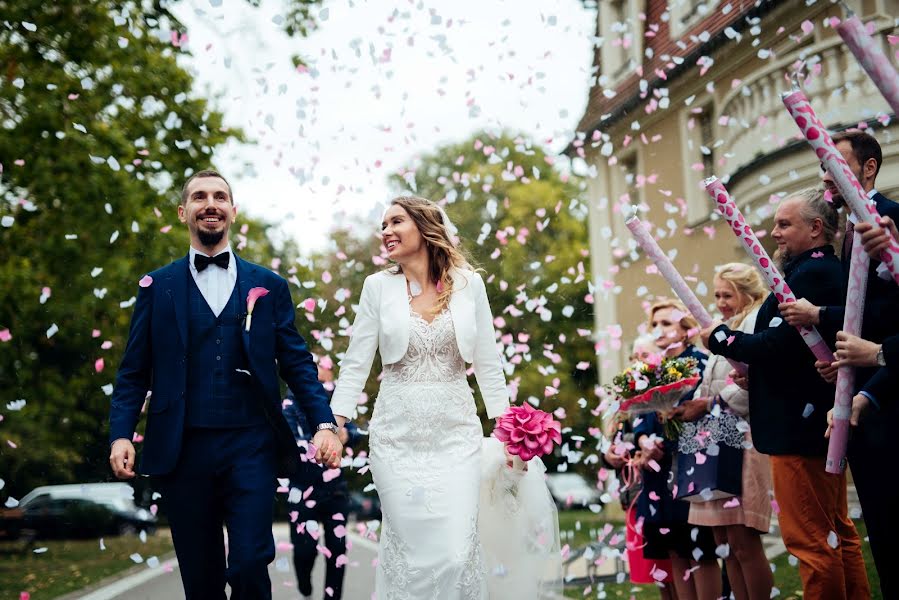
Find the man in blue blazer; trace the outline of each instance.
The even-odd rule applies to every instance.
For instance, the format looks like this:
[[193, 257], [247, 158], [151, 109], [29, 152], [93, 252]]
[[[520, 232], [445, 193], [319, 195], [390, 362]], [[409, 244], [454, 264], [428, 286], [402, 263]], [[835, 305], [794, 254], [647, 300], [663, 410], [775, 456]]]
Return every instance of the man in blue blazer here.
[[[873, 403], [883, 406], [878, 418], [864, 420], [851, 435], [848, 450], [848, 461], [858, 493], [883, 596], [892, 598], [899, 594], [899, 578], [891, 563], [892, 550], [899, 527], [899, 515], [895, 508], [899, 503], [899, 480], [884, 475], [882, 464], [871, 458], [890, 455], [894, 446], [895, 424], [899, 418], [899, 390], [886, 388], [872, 393], [878, 378], [871, 382], [878, 367], [855, 368], [855, 392], [865, 394]], [[899, 205], [876, 191], [876, 178], [883, 162], [882, 149], [874, 137], [861, 130], [847, 130], [833, 135], [835, 144], [866, 193], [873, 200], [880, 215], [899, 221]], [[862, 338], [877, 343], [899, 333], [899, 289], [878, 259], [871, 259], [869, 268], [861, 333]], [[780, 309], [785, 320], [792, 325], [815, 325], [829, 336], [842, 329], [845, 311], [843, 305], [815, 306], [804, 298], [795, 303], [781, 304]], [[842, 245], [844, 296], [848, 285], [850, 260], [855, 219], [850, 213]], [[823, 181], [837, 208], [846, 206], [830, 175], [824, 172]], [[834, 363], [829, 369], [822, 368], [823, 374], [833, 380], [837, 376]]]
[[[170, 525], [187, 599], [224, 599], [226, 582], [232, 589], [231, 599], [271, 599], [271, 586], [267, 566], [276, 556], [271, 529], [276, 476], [291, 476], [299, 461], [299, 452], [290, 429], [282, 416], [278, 371], [295, 395], [297, 403], [315, 429], [316, 459], [338, 467], [342, 447], [336, 434], [336, 425], [311, 355], [294, 325], [294, 307], [286, 280], [270, 271], [231, 255], [228, 233], [237, 213], [229, 183], [215, 171], [200, 171], [186, 180], [178, 210], [179, 219], [189, 227], [191, 247], [187, 256], [141, 278], [128, 342], [117, 376], [110, 411], [111, 468], [119, 479], [135, 477], [135, 450], [131, 442], [140, 413], [146, 408], [147, 418], [140, 472], [158, 480]], [[227, 564], [222, 529], [223, 523], [229, 531]]]

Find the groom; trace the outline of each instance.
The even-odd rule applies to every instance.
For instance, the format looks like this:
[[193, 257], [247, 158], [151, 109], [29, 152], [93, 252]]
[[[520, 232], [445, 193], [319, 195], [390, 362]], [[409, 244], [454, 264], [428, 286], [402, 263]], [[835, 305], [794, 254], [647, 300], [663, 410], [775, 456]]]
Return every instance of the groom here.
[[[336, 425], [310, 352], [295, 327], [293, 304], [286, 281], [272, 272], [232, 255], [227, 232], [237, 214], [229, 183], [215, 171], [199, 171], [184, 184], [177, 216], [189, 229], [191, 246], [188, 255], [142, 278], [127, 345], [117, 377], [110, 410], [111, 469], [119, 479], [135, 477], [135, 450], [131, 441], [149, 389], [150, 393], [140, 473], [156, 477], [163, 495], [187, 600], [224, 599], [226, 581], [231, 587], [233, 599], [271, 599], [271, 587], [267, 567], [276, 554], [271, 529], [276, 478], [293, 474], [300, 457], [292, 433], [281, 413], [278, 374], [286, 381], [315, 432], [316, 459], [336, 468], [343, 450], [336, 433]], [[227, 525], [229, 550], [226, 564], [222, 525]], [[257, 299], [248, 303], [250, 291]]]

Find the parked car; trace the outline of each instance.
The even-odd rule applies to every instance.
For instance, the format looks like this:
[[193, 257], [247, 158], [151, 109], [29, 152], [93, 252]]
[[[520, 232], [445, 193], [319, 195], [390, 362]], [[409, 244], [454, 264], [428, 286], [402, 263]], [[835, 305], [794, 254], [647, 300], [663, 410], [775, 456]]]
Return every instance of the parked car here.
[[17, 507], [15, 508], [0, 508], [0, 540], [7, 539], [18, 539], [22, 528], [22, 524], [24, 517], [23, 511]]
[[580, 508], [600, 502], [600, 492], [588, 483], [584, 477], [576, 473], [567, 473], [554, 473], [547, 475], [547, 485], [555, 503], [561, 509], [576, 507]]
[[354, 515], [357, 521], [381, 520], [381, 515], [380, 502], [377, 495], [366, 495], [358, 491], [351, 491], [349, 495], [349, 514]]
[[125, 483], [96, 483], [47, 486], [37, 488], [22, 498], [19, 505], [23, 515], [21, 528], [34, 531], [37, 537], [86, 538], [99, 536], [132, 533], [143, 530], [149, 533], [155, 530], [156, 517], [147, 510], [136, 505], [133, 499], [133, 488]]

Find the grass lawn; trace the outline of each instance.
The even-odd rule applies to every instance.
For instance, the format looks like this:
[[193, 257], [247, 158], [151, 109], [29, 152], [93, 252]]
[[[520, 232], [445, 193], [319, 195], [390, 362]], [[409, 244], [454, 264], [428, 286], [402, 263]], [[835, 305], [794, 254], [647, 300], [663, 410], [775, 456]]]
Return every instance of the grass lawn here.
[[99, 539], [81, 540], [36, 540], [30, 548], [25, 548], [23, 542], [0, 541], [0, 598], [19, 598], [21, 592], [29, 592], [32, 600], [41, 600], [54, 598], [96, 583], [107, 577], [134, 567], [136, 563], [131, 558], [131, 554], [140, 554], [145, 561], [154, 555], [161, 558], [174, 550], [168, 530], [162, 530], [148, 537], [144, 544], [136, 535], [104, 538], [105, 550], [101, 550]]
[[[627, 582], [620, 584], [595, 584], [591, 586], [570, 586], [565, 589], [566, 598], [597, 598], [631, 600], [656, 600], [660, 596], [654, 585], [635, 585]], [[775, 585], [780, 591], [778, 598], [785, 600], [798, 600], [802, 598], [798, 564], [794, 559], [790, 565], [790, 556], [786, 553], [779, 556], [773, 561]], [[872, 600], [883, 600], [879, 587], [879, 579], [876, 572], [868, 543], [863, 542], [863, 552], [872, 592]], [[860, 534], [863, 539], [867, 534], [864, 522], [860, 520], [855, 522]], [[592, 527], [602, 526], [603, 520], [591, 521]], [[564, 513], [560, 512], [560, 529], [564, 531], [563, 519]], [[570, 522], [573, 526], [575, 519], [573, 514]], [[594, 515], [590, 514], [598, 519], [601, 515]], [[576, 548], [576, 543], [569, 542]], [[564, 522], [570, 521], [566, 518]]]

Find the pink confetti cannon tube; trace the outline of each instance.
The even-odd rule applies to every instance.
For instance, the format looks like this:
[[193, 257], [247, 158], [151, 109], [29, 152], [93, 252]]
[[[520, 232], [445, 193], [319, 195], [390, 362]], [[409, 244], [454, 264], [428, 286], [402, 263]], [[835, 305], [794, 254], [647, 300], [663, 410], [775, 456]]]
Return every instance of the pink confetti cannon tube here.
[[[849, 431], [849, 421], [855, 381], [855, 368], [850, 366], [841, 366], [838, 371], [835, 401], [833, 413], [833, 424], [831, 430], [826, 461], [826, 473], [839, 474], [844, 470]], [[860, 234], [854, 233], [843, 328], [845, 332], [858, 336], [861, 330], [870, 260], [863, 247]]]
[[[704, 181], [704, 187], [715, 203], [718, 210], [724, 217], [750, 257], [754, 260], [779, 302], [795, 302], [796, 298], [755, 235], [725, 187], [715, 176]], [[816, 328], [797, 327], [804, 341], [818, 360], [831, 362], [836, 359]]]
[[[830, 173], [843, 199], [858, 219], [876, 226], [878, 215], [875, 203], [868, 197], [834, 143], [827, 130], [818, 118], [805, 95], [800, 91], [794, 91], [783, 95], [783, 102], [826, 170]], [[888, 269], [894, 280], [899, 284], [899, 244], [893, 239], [889, 247], [881, 254], [881, 259]]]
[[899, 75], [882, 49], [878, 40], [868, 34], [864, 24], [854, 14], [834, 26], [836, 30], [874, 83], [895, 113], [899, 114]]
[[[632, 215], [626, 219], [625, 223], [635, 240], [644, 252], [652, 261], [677, 295], [689, 311], [697, 320], [704, 329], [714, 322], [712, 318], [670, 260], [644, 226], [641, 220], [636, 215]], [[747, 374], [747, 368], [745, 364], [734, 361], [729, 361], [741, 376]]]

